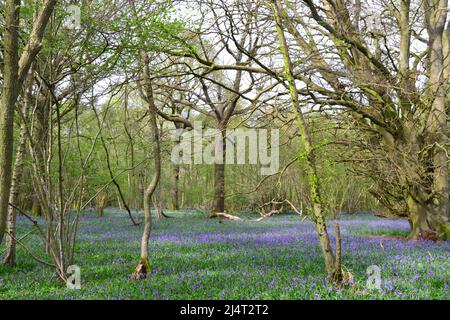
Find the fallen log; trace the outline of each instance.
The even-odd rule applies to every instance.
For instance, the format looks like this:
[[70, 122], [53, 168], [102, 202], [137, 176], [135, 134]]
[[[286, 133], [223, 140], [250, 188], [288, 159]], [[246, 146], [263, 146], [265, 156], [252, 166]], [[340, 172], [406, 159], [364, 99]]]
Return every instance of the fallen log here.
[[207, 218], [222, 218], [230, 220], [234, 220], [239, 221], [237, 220], [242, 220], [240, 217], [233, 215], [222, 212], [212, 212], [208, 214]]

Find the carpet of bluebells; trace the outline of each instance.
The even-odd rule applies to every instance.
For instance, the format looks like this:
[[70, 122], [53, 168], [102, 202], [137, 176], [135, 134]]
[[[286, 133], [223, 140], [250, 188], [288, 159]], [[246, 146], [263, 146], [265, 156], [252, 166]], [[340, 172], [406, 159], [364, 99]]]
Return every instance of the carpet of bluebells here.
[[[342, 237], [344, 267], [354, 275], [353, 285], [339, 289], [331, 288], [324, 277], [323, 263], [317, 237], [312, 224], [294, 215], [281, 215], [258, 222], [254, 221], [256, 216], [244, 215], [244, 221], [228, 221], [221, 223], [216, 220], [207, 220], [199, 213], [189, 211], [168, 213], [173, 219], [155, 219], [150, 243], [152, 271], [151, 277], [140, 281], [130, 281], [129, 277], [138, 261], [140, 236], [143, 226], [133, 227], [125, 213], [109, 210], [101, 218], [92, 213], [83, 214], [80, 225], [75, 260], [81, 271], [82, 286], [80, 290], [70, 290], [56, 280], [51, 269], [36, 262], [22, 248], [18, 247], [18, 265], [16, 269], [0, 265], [0, 300], [5, 299], [450, 299], [450, 241], [439, 243], [373, 239], [369, 235], [406, 235], [408, 231], [408, 221], [381, 219], [368, 214], [348, 215], [339, 215]], [[381, 271], [381, 290], [367, 288], [368, 279], [367, 268], [372, 265], [378, 266]], [[34, 255], [45, 258], [42, 248], [43, 242], [33, 234], [24, 241]], [[31, 231], [32, 225], [26, 219], [18, 217], [19, 236]], [[0, 247], [0, 257], [3, 253], [5, 247]]]

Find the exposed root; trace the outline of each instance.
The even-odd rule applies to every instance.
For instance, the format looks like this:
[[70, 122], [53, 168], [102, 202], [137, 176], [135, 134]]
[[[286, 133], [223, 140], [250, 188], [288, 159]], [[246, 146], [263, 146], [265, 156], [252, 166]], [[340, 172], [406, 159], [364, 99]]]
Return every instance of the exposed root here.
[[135, 269], [135, 270], [131, 276], [131, 280], [139, 280], [147, 278], [151, 272], [151, 268], [150, 266], [149, 259], [147, 258], [141, 258], [138, 263]]
[[435, 242], [439, 240], [439, 237], [437, 232], [430, 230], [424, 230], [420, 232], [417, 238], [417, 240], [428, 241], [435, 241]]
[[338, 270], [335, 270], [331, 276], [330, 275], [329, 279], [332, 285], [336, 288], [340, 288], [346, 286], [350, 286], [354, 285], [354, 279], [353, 275], [350, 271], [342, 269]]
[[424, 229], [418, 231], [416, 230], [412, 232], [408, 235], [407, 240], [420, 241], [431, 241], [436, 242], [440, 240], [445, 240], [446, 238], [444, 233], [440, 234], [436, 231], [429, 229]]
[[207, 217], [208, 218], [222, 218], [230, 220], [234, 220], [237, 221], [242, 220], [240, 217], [233, 215], [222, 212], [217, 212], [213, 213], [209, 213]]

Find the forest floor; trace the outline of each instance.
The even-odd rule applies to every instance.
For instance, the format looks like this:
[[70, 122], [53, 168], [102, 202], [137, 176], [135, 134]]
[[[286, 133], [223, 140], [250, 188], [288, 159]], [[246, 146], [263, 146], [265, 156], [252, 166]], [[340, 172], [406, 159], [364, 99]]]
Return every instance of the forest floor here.
[[[16, 269], [0, 265], [0, 300], [5, 299], [450, 299], [450, 241], [438, 243], [408, 241], [397, 239], [373, 237], [378, 235], [405, 236], [408, 232], [408, 221], [382, 219], [366, 214], [340, 216], [345, 268], [354, 275], [354, 285], [337, 290], [329, 286], [324, 278], [322, 258], [313, 226], [309, 221], [302, 222], [297, 215], [281, 215], [258, 222], [250, 221], [258, 216], [244, 215], [245, 221], [227, 221], [221, 223], [216, 219], [205, 219], [202, 214], [192, 211], [168, 212], [172, 219], [155, 219], [150, 246], [151, 263], [153, 268], [150, 278], [139, 281], [130, 281], [129, 277], [138, 261], [140, 236], [143, 226], [132, 226], [126, 214], [111, 209], [106, 211], [104, 217], [99, 217], [93, 213], [84, 213], [80, 224], [75, 262], [81, 269], [81, 290], [69, 290], [52, 277], [53, 271], [32, 259], [22, 248], [18, 248], [18, 265]], [[365, 284], [368, 279], [367, 268], [375, 264], [381, 269], [381, 290], [369, 290]], [[44, 258], [41, 239], [33, 235], [24, 241], [34, 254]], [[19, 237], [32, 229], [31, 223], [19, 216], [18, 225]], [[5, 247], [0, 247], [0, 257], [3, 253]]]

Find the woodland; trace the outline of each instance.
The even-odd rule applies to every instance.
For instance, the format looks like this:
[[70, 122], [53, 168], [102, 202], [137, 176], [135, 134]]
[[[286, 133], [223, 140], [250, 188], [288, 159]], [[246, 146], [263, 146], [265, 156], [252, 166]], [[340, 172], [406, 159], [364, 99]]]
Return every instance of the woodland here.
[[450, 8], [448, 0], [24, 0], [1, 0], [0, 5], [0, 269], [0, 299], [445, 299], [449, 299], [450, 269], [449, 119], [450, 111]]

